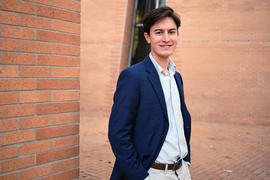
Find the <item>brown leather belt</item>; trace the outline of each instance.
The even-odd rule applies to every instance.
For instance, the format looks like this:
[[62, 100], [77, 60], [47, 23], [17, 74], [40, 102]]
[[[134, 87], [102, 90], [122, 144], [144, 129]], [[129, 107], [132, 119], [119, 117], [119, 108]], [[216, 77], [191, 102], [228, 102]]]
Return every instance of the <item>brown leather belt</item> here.
[[[179, 169], [180, 167], [181, 169], [182, 163], [181, 159], [180, 162], [175, 164], [168, 164], [168, 166], [167, 170], [173, 170], [174, 171]], [[152, 166], [152, 168], [162, 170], [166, 170], [166, 164], [162, 164], [154, 163]]]

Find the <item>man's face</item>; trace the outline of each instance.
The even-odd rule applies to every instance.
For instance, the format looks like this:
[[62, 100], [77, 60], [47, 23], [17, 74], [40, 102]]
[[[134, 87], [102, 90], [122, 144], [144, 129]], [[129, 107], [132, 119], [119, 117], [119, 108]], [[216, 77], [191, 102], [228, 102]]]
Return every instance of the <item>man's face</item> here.
[[162, 19], [154, 24], [150, 29], [150, 36], [146, 33], [144, 33], [145, 39], [146, 37], [147, 42], [151, 44], [151, 53], [155, 60], [168, 60], [169, 56], [172, 55], [177, 45], [177, 40], [178, 34], [177, 27], [174, 21], [171, 17], [167, 17], [163, 19]]

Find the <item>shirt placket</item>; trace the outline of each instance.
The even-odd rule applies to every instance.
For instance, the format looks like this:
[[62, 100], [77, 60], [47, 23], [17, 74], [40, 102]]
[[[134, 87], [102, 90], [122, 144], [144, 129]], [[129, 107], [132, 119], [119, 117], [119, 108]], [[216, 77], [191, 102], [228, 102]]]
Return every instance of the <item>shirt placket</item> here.
[[181, 117], [182, 117], [181, 111], [181, 107], [179, 94], [174, 77], [171, 74], [171, 81], [172, 99], [172, 105], [174, 109], [174, 116], [176, 127], [177, 134], [178, 140], [178, 145], [180, 154], [180, 158], [181, 160], [184, 156], [185, 148], [185, 141], [183, 129], [183, 121]]

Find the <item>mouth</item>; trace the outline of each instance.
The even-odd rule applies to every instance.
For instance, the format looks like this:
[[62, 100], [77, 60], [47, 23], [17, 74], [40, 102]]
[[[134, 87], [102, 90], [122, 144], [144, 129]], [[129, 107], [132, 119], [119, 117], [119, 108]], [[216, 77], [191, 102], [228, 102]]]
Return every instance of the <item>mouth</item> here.
[[164, 48], [168, 48], [172, 46], [173, 45], [160, 45], [160, 47]]

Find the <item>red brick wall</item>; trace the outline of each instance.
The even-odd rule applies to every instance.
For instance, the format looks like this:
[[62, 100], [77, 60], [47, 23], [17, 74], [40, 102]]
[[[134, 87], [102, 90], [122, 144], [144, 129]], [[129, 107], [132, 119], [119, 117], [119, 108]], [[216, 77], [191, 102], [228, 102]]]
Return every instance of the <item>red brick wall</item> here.
[[1, 0], [0, 15], [1, 36], [0, 39], [0, 104], [1, 108], [0, 123], [0, 179], [30, 179], [34, 178], [47, 179], [70, 179], [77, 178], [79, 174], [79, 107], [79, 96], [80, 82], [79, 78], [80, 68], [80, 6], [80, 0]]

